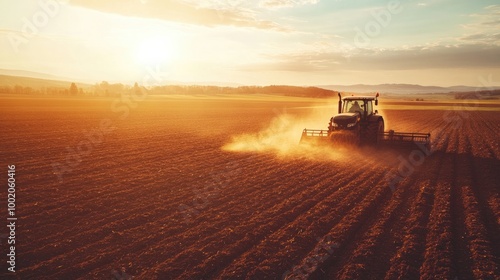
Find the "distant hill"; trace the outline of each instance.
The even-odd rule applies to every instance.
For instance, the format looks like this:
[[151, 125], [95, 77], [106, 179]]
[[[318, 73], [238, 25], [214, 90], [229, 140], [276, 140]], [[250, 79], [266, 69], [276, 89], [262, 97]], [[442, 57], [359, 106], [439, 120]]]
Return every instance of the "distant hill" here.
[[[4, 75], [0, 75], [0, 86], [4, 86], [13, 87], [17, 85], [20, 85], [24, 87], [30, 87], [34, 89], [47, 88], [67, 88], [71, 85], [71, 81], [67, 81], [46, 79], [26, 77]], [[88, 88], [92, 85], [80, 83], [76, 83], [79, 88]]]
[[[77, 83], [84, 84], [92, 83], [91, 81], [84, 79], [76, 79], [65, 77], [58, 76], [49, 74], [36, 72], [20, 70], [0, 69], [0, 75], [30, 78], [59, 81], [69, 81]], [[164, 85], [174, 85], [193, 86], [198, 85], [209, 86], [230, 87], [234, 87], [245, 86], [239, 83], [227, 82], [214, 81], [198, 82], [188, 82], [172, 81], [168, 80]]]
[[500, 87], [490, 88], [482, 88], [466, 86], [438, 87], [440, 86], [426, 86], [407, 84], [390, 84], [370, 85], [359, 84], [355, 85], [329, 85], [317, 86], [323, 88], [342, 92], [361, 93], [372, 93], [377, 92], [381, 93], [404, 94], [432, 93], [440, 93], [463, 92], [485, 91], [487, 90], [500, 89]]
[[43, 73], [35, 72], [30, 71], [18, 70], [0, 69], [0, 75], [13, 76], [19, 77], [32, 78], [50, 80], [58, 80], [62, 81], [71, 80], [70, 78], [61, 77], [53, 75]]

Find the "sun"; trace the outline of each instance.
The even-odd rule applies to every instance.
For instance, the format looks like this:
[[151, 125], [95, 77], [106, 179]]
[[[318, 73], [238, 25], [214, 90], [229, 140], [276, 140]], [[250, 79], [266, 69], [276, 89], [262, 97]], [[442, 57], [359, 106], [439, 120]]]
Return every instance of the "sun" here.
[[175, 58], [176, 52], [174, 47], [172, 43], [166, 39], [162, 38], [155, 38], [144, 40], [139, 42], [137, 49], [136, 58], [137, 62], [142, 65], [153, 65], [158, 64], [167, 63], [171, 61]]

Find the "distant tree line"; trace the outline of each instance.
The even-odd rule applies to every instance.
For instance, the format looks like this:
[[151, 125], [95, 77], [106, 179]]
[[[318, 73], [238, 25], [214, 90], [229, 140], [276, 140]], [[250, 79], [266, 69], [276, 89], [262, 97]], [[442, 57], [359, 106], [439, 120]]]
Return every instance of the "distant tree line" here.
[[237, 94], [259, 94], [289, 96], [304, 97], [315, 97], [324, 98], [337, 96], [337, 92], [316, 87], [304, 87], [275, 85], [262, 87], [258, 86], [225, 87], [213, 86], [185, 85], [177, 85], [157, 86], [149, 88], [142, 87], [135, 83], [134, 86], [125, 85], [120, 83], [112, 84], [104, 81], [90, 86], [80, 87], [75, 83], [68, 84], [68, 87], [42, 87], [36, 88], [19, 85], [11, 86], [0, 86], [0, 94], [31, 95], [77, 96], [104, 97], [110, 97], [119, 96], [125, 94], [131, 94], [138, 91], [145, 91], [150, 95], [196, 95]]
[[225, 94], [246, 94], [244, 95], [255, 94], [278, 95], [285, 96], [308, 97], [318, 97], [323, 98], [336, 96], [337, 92], [330, 90], [314, 87], [281, 86], [275, 85], [262, 87], [258, 86], [223, 87], [215, 86], [203, 86], [191, 85], [187, 86], [173, 85], [167, 86], [159, 86], [149, 89], [149, 94], [158, 95], [172, 94], [189, 95], [202, 95]]
[[111, 84], [105, 81], [91, 86], [79, 87], [76, 83], [72, 83], [67, 87], [40, 87], [36, 88], [28, 86], [17, 85], [13, 86], [0, 86], [0, 94], [30, 95], [42, 95], [65, 96], [84, 96], [109, 97], [118, 96], [122, 94], [128, 94], [138, 90], [139, 87], [137, 83], [133, 86], [124, 85], [119, 83], [115, 84]]

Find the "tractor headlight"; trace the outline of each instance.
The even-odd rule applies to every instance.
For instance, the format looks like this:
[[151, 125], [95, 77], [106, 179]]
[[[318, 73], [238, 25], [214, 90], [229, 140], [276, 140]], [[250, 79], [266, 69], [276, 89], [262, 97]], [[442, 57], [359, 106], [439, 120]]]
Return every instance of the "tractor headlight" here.
[[354, 126], [358, 123], [356, 122], [352, 123], [351, 123], [347, 125], [347, 128], [355, 127]]
[[334, 127], [338, 127], [340, 126], [336, 123], [332, 123], [332, 126]]

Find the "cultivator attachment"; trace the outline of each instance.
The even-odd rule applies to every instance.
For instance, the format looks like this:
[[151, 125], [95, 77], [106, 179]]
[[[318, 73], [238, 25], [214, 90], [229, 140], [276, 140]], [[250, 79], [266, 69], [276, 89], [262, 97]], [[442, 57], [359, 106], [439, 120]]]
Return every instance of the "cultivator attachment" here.
[[329, 134], [328, 130], [308, 129], [304, 129], [301, 136], [300, 143], [309, 143], [326, 142], [330, 141]]
[[379, 143], [394, 146], [403, 146], [420, 145], [425, 146], [430, 151], [430, 133], [410, 133], [394, 132], [394, 130], [389, 130], [391, 131], [381, 133], [379, 136]]
[[[430, 133], [415, 133], [395, 132], [391, 130], [379, 134], [378, 144], [397, 147], [402, 147], [423, 146], [430, 150]], [[304, 129], [299, 143], [333, 143], [333, 142], [350, 144], [356, 144], [356, 140], [353, 133], [339, 131], [329, 132], [328, 130], [310, 129]]]

